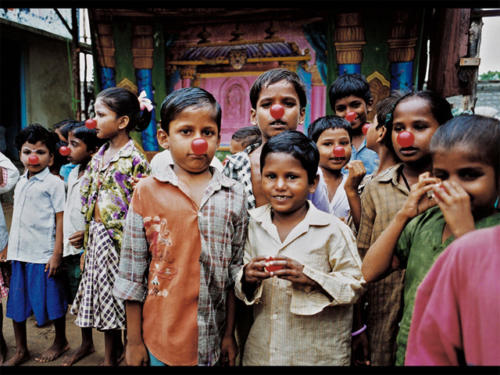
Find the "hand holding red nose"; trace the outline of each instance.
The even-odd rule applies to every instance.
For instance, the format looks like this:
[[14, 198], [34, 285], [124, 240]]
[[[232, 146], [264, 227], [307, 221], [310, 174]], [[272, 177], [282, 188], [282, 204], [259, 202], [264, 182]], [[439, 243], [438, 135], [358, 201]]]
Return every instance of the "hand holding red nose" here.
[[191, 146], [192, 149], [195, 154], [200, 155], [206, 153], [206, 152], [208, 148], [208, 144], [206, 140], [202, 138], [195, 138], [197, 139], [193, 139]]
[[281, 119], [281, 118], [284, 114], [284, 107], [279, 104], [275, 104], [271, 106], [270, 112], [271, 116], [275, 119]]
[[350, 111], [352, 112], [348, 112], [345, 116], [345, 119], [351, 123], [355, 120], [357, 115], [355, 114], [357, 113]]
[[34, 165], [35, 165], [39, 163], [39, 157], [36, 155], [30, 155], [28, 158], [28, 160], [29, 164]]
[[59, 149], [59, 153], [63, 156], [68, 156], [71, 152], [69, 148], [70, 147], [65, 146], [61, 146]]
[[333, 155], [336, 157], [344, 157], [345, 155], [345, 150], [344, 148], [340, 146], [336, 146], [333, 151]]
[[397, 139], [398, 144], [403, 148], [410, 147], [413, 145], [414, 141], [414, 134], [408, 131], [402, 131], [402, 132], [398, 134]]
[[89, 129], [95, 129], [97, 125], [97, 124], [96, 120], [92, 119], [89, 119], [85, 121], [85, 126]]

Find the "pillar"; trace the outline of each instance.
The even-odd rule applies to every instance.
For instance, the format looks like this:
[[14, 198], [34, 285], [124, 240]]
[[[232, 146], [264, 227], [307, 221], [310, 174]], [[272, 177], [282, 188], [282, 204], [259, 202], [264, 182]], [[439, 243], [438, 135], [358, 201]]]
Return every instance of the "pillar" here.
[[97, 25], [98, 35], [98, 61], [100, 68], [101, 89], [103, 90], [107, 88], [116, 86], [115, 75], [115, 50], [111, 24], [103, 24], [101, 23]]
[[[153, 101], [152, 69], [153, 65], [153, 53], [154, 49], [153, 34], [153, 27], [150, 25], [136, 25], [133, 27], [132, 46], [133, 62], [136, 73], [137, 84], [139, 93], [145, 91], [149, 99]], [[151, 120], [148, 126], [142, 133], [142, 146], [145, 151], [158, 151], [158, 144], [156, 134], [156, 110], [153, 108], [151, 115]]]
[[338, 65], [339, 75], [346, 74], [361, 73], [362, 48], [366, 43], [364, 29], [361, 23], [361, 13], [353, 12], [351, 13], [343, 13], [336, 15], [335, 29], [334, 34], [334, 43], [336, 51], [336, 60]]
[[415, 48], [417, 41], [417, 23], [415, 17], [417, 11], [413, 12], [406, 10], [398, 10], [393, 12], [393, 25], [388, 43], [389, 47], [388, 57], [390, 62], [391, 80], [390, 84], [391, 90], [396, 90], [409, 91], [413, 90], [413, 75], [415, 52]]
[[191, 65], [187, 65], [182, 67], [180, 72], [182, 83], [182, 88], [191, 87], [196, 74], [196, 67]]

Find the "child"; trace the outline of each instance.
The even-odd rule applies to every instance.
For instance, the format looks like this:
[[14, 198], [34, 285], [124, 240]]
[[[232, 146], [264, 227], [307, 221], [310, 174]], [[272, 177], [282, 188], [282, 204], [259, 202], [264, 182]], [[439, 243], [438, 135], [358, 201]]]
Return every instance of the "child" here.
[[366, 170], [366, 174], [371, 174], [377, 169], [379, 161], [377, 154], [366, 147], [366, 140], [362, 130], [363, 125], [367, 122], [367, 114], [371, 109], [373, 101], [369, 86], [364, 77], [358, 74], [344, 74], [337, 78], [332, 84], [329, 90], [329, 97], [331, 108], [337, 116], [344, 117], [351, 112], [355, 113], [355, 119], [351, 121], [352, 131], [352, 149], [351, 160], [361, 160]]
[[[325, 182], [328, 189], [328, 196], [330, 203], [330, 212], [341, 219], [346, 223], [351, 211], [356, 228], [359, 224], [361, 212], [360, 202], [358, 194], [358, 186], [365, 173], [365, 170], [362, 162], [358, 160], [349, 161], [351, 156], [351, 151], [352, 131], [350, 123], [346, 120], [337, 116], [326, 116], [318, 119], [311, 124], [308, 129], [308, 135], [317, 145], [320, 155], [319, 168], [320, 176]], [[342, 175], [341, 170], [345, 165], [349, 171], [349, 176]]]
[[455, 241], [440, 255], [418, 288], [413, 316], [410, 328], [405, 365], [460, 366], [500, 366], [500, 359], [498, 353], [500, 333], [500, 298], [491, 298], [500, 295], [500, 284], [498, 280], [498, 271], [500, 267], [500, 224], [492, 228], [482, 229], [468, 233]]
[[[304, 85], [296, 73], [282, 68], [276, 68], [261, 74], [253, 84], [250, 91], [251, 113], [251, 121], [253, 125], [258, 126], [262, 134], [262, 142], [252, 144], [243, 151], [229, 156], [223, 171], [225, 175], [242, 183], [245, 187], [247, 199], [247, 208], [251, 209], [268, 203], [262, 191], [260, 169], [260, 155], [263, 145], [272, 137], [286, 130], [294, 130], [304, 122], [307, 99]], [[317, 207], [325, 212], [329, 212], [329, 205], [326, 187], [323, 182], [310, 198]], [[278, 111], [271, 111], [272, 106]]]
[[262, 136], [260, 130], [258, 126], [252, 125], [254, 126], [249, 126], [241, 128], [234, 132], [231, 139], [230, 148], [230, 153], [234, 154], [245, 150], [248, 146], [261, 141]]
[[53, 321], [55, 329], [55, 339], [51, 347], [34, 360], [41, 362], [48, 362], [57, 358], [69, 349], [65, 333], [65, 317], [67, 306], [63, 285], [56, 273], [61, 263], [62, 251], [62, 235], [65, 188], [63, 181], [50, 173], [49, 168], [53, 161], [55, 150], [55, 140], [52, 133], [39, 124], [32, 124], [21, 131], [16, 137], [16, 145], [20, 153], [20, 159], [26, 170], [15, 187], [14, 196], [14, 206], [8, 246], [7, 260], [12, 260], [12, 270], [6, 316], [12, 319], [16, 343], [16, 354], [4, 364], [9, 366], [18, 365], [29, 359], [26, 331], [26, 320], [33, 312], [39, 326], [44, 325], [48, 320]]
[[[378, 102], [375, 107], [376, 115], [374, 121], [368, 129], [366, 135], [366, 146], [367, 148], [376, 152], [379, 158], [379, 163], [378, 168], [371, 176], [369, 180], [379, 174], [386, 169], [399, 163], [400, 161], [394, 151], [391, 138], [385, 125], [391, 115], [395, 102], [404, 94], [399, 91], [393, 91], [390, 96], [387, 97]], [[369, 181], [365, 180], [365, 184]]]
[[[241, 266], [247, 225], [246, 203], [243, 186], [209, 165], [220, 142], [221, 111], [219, 105], [211, 94], [201, 88], [184, 88], [173, 92], [163, 101], [161, 111], [161, 129], [157, 131], [159, 144], [171, 151], [173, 162], [156, 170], [154, 175], [139, 182], [133, 196], [125, 227], [119, 274], [114, 289], [115, 296], [124, 300], [126, 305], [128, 336], [126, 351], [127, 365], [178, 366], [234, 364], [236, 349], [234, 338], [234, 294], [232, 290], [236, 274]], [[202, 143], [205, 149], [196, 149]]]
[[54, 156], [54, 162], [51, 168], [51, 172], [62, 177], [67, 184], [69, 174], [76, 165], [68, 162], [67, 156], [62, 155], [59, 151], [61, 146], [68, 146], [68, 134], [70, 130], [76, 126], [80, 126], [84, 124], [84, 123], [73, 120], [66, 119], [57, 123], [53, 125], [53, 132], [58, 136], [58, 141], [56, 144], [56, 152]]
[[[68, 136], [68, 140], [69, 148], [71, 153], [68, 157], [69, 162], [77, 166], [76, 168], [72, 169], [68, 177], [67, 196], [65, 207], [65, 213], [63, 223], [63, 267], [68, 295], [68, 303], [73, 304], [81, 278], [81, 269], [80, 265], [83, 251], [82, 249], [85, 227], [85, 218], [81, 212], [82, 208], [80, 189], [83, 175], [92, 156], [99, 148], [103, 142], [96, 135], [96, 129], [89, 129], [85, 126], [78, 126], [69, 131]], [[94, 352], [94, 347], [92, 337], [92, 328], [88, 327], [81, 327], [82, 339], [82, 343], [79, 349], [71, 356], [64, 361], [62, 365], [69, 366], [75, 363], [87, 355]]]
[[[6, 358], [7, 350], [7, 346], [3, 336], [3, 312], [2, 299], [8, 295], [8, 280], [4, 279], [2, 270], [7, 268], [11, 265], [4, 263], [7, 255], [8, 231], [2, 207], [0, 203], [0, 283], [0, 366]], [[4, 154], [0, 152], [0, 194], [10, 191], [15, 185], [19, 177], [19, 172], [17, 168]]]
[[246, 342], [242, 365], [349, 365], [352, 319], [352, 305], [361, 293], [364, 282], [360, 273], [360, 261], [351, 230], [337, 218], [314, 207], [306, 197], [315, 189], [318, 182], [317, 172], [319, 154], [314, 142], [298, 131], [287, 131], [270, 139], [264, 146], [261, 154], [262, 190], [270, 203], [250, 211], [250, 220], [244, 258], [244, 265], [238, 274], [236, 285], [236, 295], [248, 305], [253, 305], [255, 319]]
[[[416, 182], [419, 174], [431, 170], [431, 162], [429, 150], [430, 139], [438, 127], [452, 117], [450, 104], [443, 98], [429, 91], [421, 91], [414, 93], [409, 93], [397, 100], [385, 125], [390, 136], [392, 146], [397, 156], [402, 162], [382, 172], [366, 185], [361, 196], [361, 219], [357, 237], [358, 249], [362, 258], [368, 249], [377, 239], [403, 205], [409, 194], [410, 186]], [[395, 270], [379, 281], [369, 284], [365, 297], [368, 303], [366, 311], [371, 364], [375, 366], [394, 366], [395, 344], [400, 316], [404, 270]], [[401, 147], [397, 141], [397, 135], [404, 130], [411, 132], [416, 139], [411, 147]]]
[[[404, 365], [406, 346], [417, 288], [440, 253], [455, 239], [472, 230], [500, 224], [500, 212], [493, 207], [499, 194], [499, 154], [498, 147], [500, 136], [498, 121], [480, 116], [462, 115], [454, 118], [438, 129], [432, 138], [430, 149], [433, 165], [433, 177], [427, 172], [421, 174], [418, 183], [413, 186], [407, 200], [384, 231], [367, 252], [363, 262], [363, 274], [367, 281], [373, 281], [391, 267], [391, 261], [395, 253], [402, 267], [406, 269], [404, 292], [403, 314], [397, 339], [396, 365]], [[427, 193], [431, 191], [434, 196], [431, 200]], [[399, 126], [394, 118], [394, 128]]]
[[96, 98], [95, 109], [97, 125], [96, 132], [98, 138], [107, 140], [91, 160], [81, 182], [82, 208], [86, 225], [83, 247], [85, 251], [85, 265], [78, 291], [70, 312], [77, 316], [75, 324], [83, 328], [95, 328], [104, 332], [105, 342], [104, 365], [115, 365], [123, 348], [121, 340], [121, 331], [125, 326], [125, 309], [123, 301], [114, 298], [112, 291], [118, 269], [123, 227], [132, 195], [132, 178], [150, 173], [146, 157], [139, 151], [128, 134], [132, 129], [142, 130], [148, 126], [151, 116], [149, 111], [140, 109], [139, 99], [132, 93], [124, 88], [113, 87], [101, 91]]

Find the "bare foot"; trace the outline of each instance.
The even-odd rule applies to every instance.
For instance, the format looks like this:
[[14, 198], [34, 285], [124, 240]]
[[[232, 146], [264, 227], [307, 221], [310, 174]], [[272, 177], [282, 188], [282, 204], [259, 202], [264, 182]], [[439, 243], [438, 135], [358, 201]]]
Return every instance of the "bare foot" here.
[[49, 362], [54, 360], [61, 356], [64, 353], [69, 350], [69, 346], [67, 342], [66, 344], [62, 346], [54, 344], [48, 349], [44, 352], [38, 356], [33, 359], [38, 362], [43, 363]]
[[2, 366], [16, 366], [21, 364], [28, 360], [30, 356], [28, 351], [16, 351], [16, 354], [11, 358], [7, 361], [2, 364]]
[[73, 354], [74, 355], [68, 355], [64, 361], [63, 360], [62, 366], [71, 366], [80, 360], [89, 355], [95, 352], [95, 349], [93, 345], [88, 345], [84, 346], [80, 346]]

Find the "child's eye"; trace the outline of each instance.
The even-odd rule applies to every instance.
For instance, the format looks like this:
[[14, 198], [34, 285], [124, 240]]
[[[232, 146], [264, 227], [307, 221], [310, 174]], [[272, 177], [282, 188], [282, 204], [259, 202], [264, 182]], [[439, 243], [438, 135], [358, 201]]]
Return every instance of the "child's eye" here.
[[475, 169], [465, 169], [459, 171], [459, 176], [462, 180], [469, 181], [474, 180], [478, 178], [484, 174], [482, 172]]
[[324, 146], [331, 146], [332, 144], [332, 142], [325, 142], [321, 144]]
[[399, 132], [405, 129], [404, 128], [404, 127], [400, 125], [395, 125], [393, 128], [394, 131]]
[[211, 130], [205, 130], [201, 133], [206, 136], [211, 136], [215, 135], [215, 131]]
[[263, 102], [259, 105], [262, 106], [260, 107], [267, 108], [271, 106], [271, 102]]
[[181, 129], [180, 132], [181, 133], [185, 135], [189, 135], [191, 132], [191, 130], [189, 129]]
[[277, 176], [273, 173], [269, 173], [264, 176], [268, 179], [275, 179], [276, 177]]
[[443, 181], [447, 180], [449, 176], [448, 173], [447, 173], [443, 171], [434, 171], [433, 174], [433, 176], [442, 180]]
[[23, 149], [23, 154], [28, 155], [31, 153], [31, 150], [29, 150], [25, 149], [24, 151]]
[[361, 106], [361, 102], [357, 101], [350, 103], [350, 107], [355, 108], [359, 108]]
[[287, 175], [287, 178], [291, 180], [294, 180], [298, 178], [298, 176], [294, 175]]
[[286, 101], [285, 100], [284, 105], [288, 107], [292, 107], [296, 106], [296, 102], [294, 101]]
[[338, 112], [344, 112], [346, 110], [346, 106], [337, 106], [336, 108], [335, 106], [335, 111]]
[[341, 140], [340, 145], [346, 146], [349, 145], [350, 142], [348, 141], [342, 141]]

